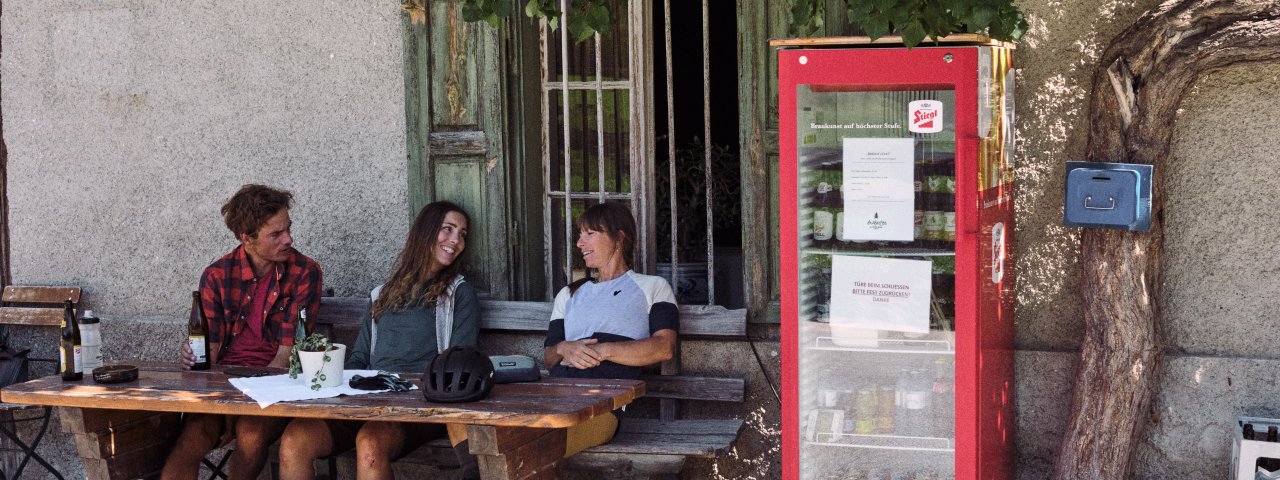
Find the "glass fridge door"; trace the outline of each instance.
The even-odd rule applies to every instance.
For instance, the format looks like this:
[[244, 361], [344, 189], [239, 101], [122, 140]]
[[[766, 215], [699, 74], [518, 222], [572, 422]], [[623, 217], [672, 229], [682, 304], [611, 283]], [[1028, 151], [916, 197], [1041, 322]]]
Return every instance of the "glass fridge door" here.
[[799, 330], [798, 369], [801, 478], [809, 479], [939, 479], [955, 477], [955, 138], [955, 92], [949, 87], [923, 87], [939, 89], [901, 90], [877, 85], [797, 85], [798, 211]]

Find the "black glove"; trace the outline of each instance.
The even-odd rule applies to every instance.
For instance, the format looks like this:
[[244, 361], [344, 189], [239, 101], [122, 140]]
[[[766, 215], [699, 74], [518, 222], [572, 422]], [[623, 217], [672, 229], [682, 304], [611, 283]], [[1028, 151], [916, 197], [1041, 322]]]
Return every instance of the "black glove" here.
[[362, 390], [390, 390], [398, 392], [403, 391], [409, 391], [412, 387], [412, 383], [408, 380], [404, 379], [392, 374], [384, 372], [379, 372], [379, 374], [369, 377], [365, 377], [358, 375], [354, 375], [348, 384], [352, 388]]

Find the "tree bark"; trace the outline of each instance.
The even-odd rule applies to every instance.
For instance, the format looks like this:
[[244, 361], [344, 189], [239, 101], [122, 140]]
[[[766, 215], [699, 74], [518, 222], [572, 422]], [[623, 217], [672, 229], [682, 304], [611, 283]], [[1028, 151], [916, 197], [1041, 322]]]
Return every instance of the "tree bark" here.
[[1151, 232], [1145, 233], [1085, 228], [1081, 241], [1081, 290], [1085, 314], [1085, 331], [1077, 377], [1073, 392], [1073, 410], [1054, 473], [1056, 479], [1119, 479], [1133, 476], [1133, 457], [1151, 415], [1151, 402], [1158, 389], [1163, 347], [1160, 306], [1164, 200], [1163, 176], [1172, 138], [1177, 110], [1187, 90], [1200, 75], [1239, 63], [1280, 61], [1280, 1], [1193, 0], [1167, 2], [1148, 12], [1115, 39], [1106, 50], [1093, 77], [1086, 160], [1154, 165]]
[[[8, 213], [7, 184], [7, 145], [4, 139], [3, 118], [3, 103], [0, 101], [0, 289], [11, 284], [11, 279]], [[3, 17], [3, 0], [0, 0], [0, 17]], [[0, 58], [3, 58], [2, 47], [0, 45]], [[0, 85], [2, 85], [2, 73], [0, 73]]]

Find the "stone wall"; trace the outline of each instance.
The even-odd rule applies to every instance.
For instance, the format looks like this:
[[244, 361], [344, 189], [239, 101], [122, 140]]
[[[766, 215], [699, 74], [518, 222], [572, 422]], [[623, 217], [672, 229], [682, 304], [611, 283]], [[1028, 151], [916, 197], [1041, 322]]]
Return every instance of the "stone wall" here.
[[[328, 0], [310, 2], [107, 0], [6, 1], [0, 23], [4, 35], [2, 56], [4, 133], [9, 150], [8, 187], [13, 282], [17, 284], [70, 284], [84, 287], [83, 305], [99, 313], [107, 359], [173, 360], [182, 338], [192, 291], [204, 266], [238, 245], [217, 214], [220, 206], [244, 183], [264, 183], [293, 191], [295, 202], [291, 215], [296, 248], [323, 264], [325, 286], [344, 296], [368, 291], [385, 275], [411, 221], [407, 198], [404, 86], [399, 2]], [[60, 433], [56, 419], [41, 447], [67, 478], [85, 478], [70, 438]], [[19, 341], [53, 346], [54, 328], [15, 334]], [[23, 475], [38, 479], [42, 471], [30, 464]]]
[[[1280, 117], [1267, 114], [1280, 106], [1273, 92], [1280, 87], [1280, 68], [1273, 64], [1234, 67], [1202, 78], [1186, 98], [1179, 113], [1166, 178], [1164, 280], [1159, 297], [1163, 311], [1167, 355], [1145, 440], [1137, 452], [1136, 478], [1222, 478], [1227, 474], [1235, 417], [1241, 415], [1276, 416], [1280, 409], [1275, 381], [1278, 351], [1268, 345], [1272, 301], [1280, 284], [1274, 280], [1280, 260], [1267, 236], [1280, 228], [1280, 217], [1265, 213], [1280, 210], [1280, 200], [1273, 193], [1280, 184], [1280, 162], [1274, 161], [1274, 133], [1280, 126]], [[1082, 297], [1078, 281], [1079, 230], [1061, 227], [1064, 162], [1084, 158], [1091, 75], [1106, 44], [1158, 1], [1081, 1], [1038, 0], [1018, 3], [1030, 17], [1031, 29], [1016, 51], [1018, 74], [1017, 226], [1018, 460], [1019, 478], [1043, 478], [1050, 471], [1065, 428], [1082, 330]]]
[[408, 228], [400, 9], [394, 3], [333, 1], [298, 4], [253, 1], [189, 2], [72, 0], [7, 3], [3, 20], [3, 90], [5, 138], [10, 150], [8, 178], [13, 280], [20, 284], [76, 284], [85, 287], [85, 306], [99, 311], [106, 325], [123, 318], [156, 317], [162, 321], [185, 316], [202, 268], [238, 244], [222, 223], [217, 210], [243, 183], [264, 183], [293, 191], [296, 200], [291, 213], [296, 247], [325, 266], [325, 283], [340, 295], [368, 291], [386, 271]]

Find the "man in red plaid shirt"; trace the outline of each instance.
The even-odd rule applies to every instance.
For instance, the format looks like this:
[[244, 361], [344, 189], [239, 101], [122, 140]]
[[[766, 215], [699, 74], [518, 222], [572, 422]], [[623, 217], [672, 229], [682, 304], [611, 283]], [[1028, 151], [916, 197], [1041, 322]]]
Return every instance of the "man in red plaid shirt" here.
[[[314, 318], [320, 304], [322, 275], [318, 264], [292, 248], [289, 212], [292, 196], [289, 192], [260, 185], [245, 185], [220, 209], [226, 224], [241, 244], [205, 269], [200, 280], [201, 306], [208, 320], [208, 341], [212, 364], [287, 368], [300, 312], [305, 308], [310, 318]], [[232, 438], [238, 439], [228, 467], [229, 478], [256, 478], [265, 464], [270, 444], [279, 437], [288, 419], [268, 417], [233, 417], [193, 414], [186, 417], [183, 430], [162, 471], [162, 479], [196, 479], [201, 461], [208, 452]], [[181, 352], [183, 368], [190, 368], [196, 361], [189, 345], [184, 342]]]

